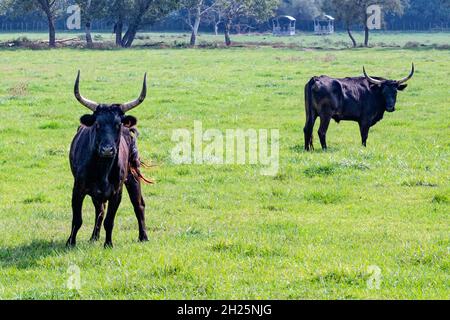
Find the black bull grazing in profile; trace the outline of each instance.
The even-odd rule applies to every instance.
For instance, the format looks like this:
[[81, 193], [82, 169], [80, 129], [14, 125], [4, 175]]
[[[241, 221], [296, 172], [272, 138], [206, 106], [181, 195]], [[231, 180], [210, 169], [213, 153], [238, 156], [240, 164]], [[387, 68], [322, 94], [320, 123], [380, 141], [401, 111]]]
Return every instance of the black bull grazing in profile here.
[[409, 80], [414, 74], [414, 64], [412, 64], [412, 70], [408, 76], [400, 80], [389, 80], [378, 77], [371, 77], [366, 74], [364, 67], [363, 68], [364, 77], [352, 77], [337, 79], [326, 76], [314, 77], [305, 85], [305, 103], [306, 121], [304, 129], [305, 147], [306, 150], [313, 149], [312, 137], [314, 124], [317, 117], [320, 117], [320, 126], [318, 132], [321, 145], [323, 149], [327, 149], [326, 138], [326, 134], [331, 118], [337, 122], [344, 120], [349, 120], [358, 122], [363, 146], [366, 146], [366, 141], [368, 136], [369, 128], [382, 119], [385, 111], [394, 112], [396, 100], [398, 90], [403, 91], [406, 87], [405, 82]]
[[82, 224], [82, 204], [86, 194], [91, 196], [95, 209], [95, 224], [91, 239], [93, 241], [98, 240], [104, 216], [106, 203], [108, 202], [107, 214], [104, 223], [106, 234], [105, 247], [112, 246], [112, 233], [115, 216], [121, 201], [123, 185], [125, 184], [139, 224], [139, 241], [148, 241], [145, 224], [145, 204], [141, 192], [140, 180], [151, 183], [140, 174], [140, 164], [136, 143], [137, 131], [135, 127], [137, 119], [124, 113], [136, 107], [144, 101], [147, 89], [145, 76], [142, 90], [139, 98], [128, 103], [107, 105], [97, 103], [87, 99], [80, 95], [79, 90], [80, 71], [78, 74], [74, 89], [75, 98], [84, 106], [94, 112], [80, 117], [81, 125], [72, 142], [70, 150], [70, 164], [74, 179], [74, 184], [72, 198], [72, 206], [73, 216], [71, 233], [67, 242], [67, 246], [75, 246], [77, 233]]

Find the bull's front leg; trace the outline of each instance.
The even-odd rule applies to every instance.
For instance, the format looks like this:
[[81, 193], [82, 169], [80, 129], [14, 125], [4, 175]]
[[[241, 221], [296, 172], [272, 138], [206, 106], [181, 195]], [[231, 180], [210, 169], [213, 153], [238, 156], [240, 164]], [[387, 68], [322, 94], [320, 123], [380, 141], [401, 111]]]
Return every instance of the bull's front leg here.
[[96, 199], [92, 199], [95, 209], [95, 218], [94, 227], [90, 241], [94, 242], [98, 240], [100, 235], [100, 232], [102, 224], [104, 217], [105, 207], [105, 203], [101, 200]]
[[70, 236], [65, 246], [72, 247], [76, 245], [76, 237], [79, 230], [82, 224], [82, 207], [83, 201], [86, 195], [77, 185], [76, 182], [72, 194], [72, 211], [73, 215], [72, 222], [72, 227]]
[[363, 122], [360, 122], [359, 124], [361, 137], [362, 143], [363, 146], [366, 147], [366, 142], [367, 140], [370, 127], [370, 126]]
[[112, 196], [108, 203], [108, 205], [107, 214], [104, 222], [104, 226], [106, 233], [106, 237], [104, 245], [105, 248], [109, 247], [113, 247], [112, 238], [112, 232], [114, 225], [115, 216], [122, 199], [122, 189], [120, 189], [117, 193]]

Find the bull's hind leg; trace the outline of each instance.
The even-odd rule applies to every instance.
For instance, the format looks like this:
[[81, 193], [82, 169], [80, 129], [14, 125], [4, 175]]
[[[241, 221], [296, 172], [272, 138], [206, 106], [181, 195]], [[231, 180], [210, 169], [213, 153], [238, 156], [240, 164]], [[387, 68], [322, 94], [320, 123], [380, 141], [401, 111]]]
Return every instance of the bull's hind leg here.
[[304, 132], [305, 146], [305, 151], [314, 150], [313, 143], [313, 130], [314, 126], [317, 116], [313, 115], [308, 115], [308, 116], [306, 120], [305, 126], [303, 130]]
[[331, 118], [331, 117], [326, 115], [322, 116], [321, 114], [320, 119], [320, 126], [318, 132], [319, 137], [321, 145], [323, 150], [327, 149], [326, 138], [326, 134]]
[[102, 203], [104, 202], [98, 200], [92, 199], [95, 209], [95, 222], [93, 232], [90, 241], [95, 241], [99, 240], [100, 232], [105, 212], [105, 203]]
[[132, 204], [134, 209], [135, 214], [138, 221], [139, 231], [139, 241], [148, 241], [148, 238], [146, 230], [145, 219], [145, 202], [142, 196], [140, 180], [135, 179], [130, 173], [125, 184]]
[[72, 195], [72, 210], [73, 214], [72, 223], [72, 227], [70, 236], [66, 244], [68, 246], [75, 246], [76, 244], [76, 239], [77, 233], [80, 228], [82, 224], [82, 206], [85, 195], [86, 194], [82, 193], [74, 187]]

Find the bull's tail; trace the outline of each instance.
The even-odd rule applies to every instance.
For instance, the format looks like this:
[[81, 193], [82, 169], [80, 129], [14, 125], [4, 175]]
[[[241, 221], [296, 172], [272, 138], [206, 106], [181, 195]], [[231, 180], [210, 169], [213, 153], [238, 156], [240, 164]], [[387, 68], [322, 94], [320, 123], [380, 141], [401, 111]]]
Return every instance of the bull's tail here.
[[304, 94], [305, 98], [305, 108], [306, 120], [304, 129], [305, 145], [305, 150], [309, 151], [310, 150], [314, 150], [313, 143], [313, 133], [312, 135], [315, 119], [315, 112], [313, 107], [312, 94], [312, 88], [316, 85], [315, 82], [316, 79], [313, 76], [305, 86]]
[[149, 165], [141, 160], [140, 161], [140, 165], [145, 168], [149, 168], [156, 167], [159, 165], [153, 164]]
[[140, 180], [148, 184], [153, 184], [155, 183], [154, 180], [149, 179], [147, 178], [143, 175], [142, 174], [139, 167], [136, 167], [130, 166], [130, 171], [136, 181], [138, 181]]

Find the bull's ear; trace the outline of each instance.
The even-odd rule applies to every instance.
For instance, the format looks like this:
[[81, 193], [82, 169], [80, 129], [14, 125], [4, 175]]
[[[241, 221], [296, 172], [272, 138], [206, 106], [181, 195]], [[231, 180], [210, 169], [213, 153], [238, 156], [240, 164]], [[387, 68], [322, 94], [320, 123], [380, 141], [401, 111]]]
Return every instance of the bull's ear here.
[[86, 114], [87, 115], [83, 115], [80, 119], [81, 124], [82, 124], [89, 127], [93, 125], [94, 124], [96, 119], [94, 115]]
[[397, 89], [397, 90], [402, 91], [407, 87], [407, 84], [402, 84], [398, 86]]
[[137, 119], [135, 117], [127, 115], [122, 120], [123, 125], [129, 128], [130, 128], [136, 125], [137, 123]]

